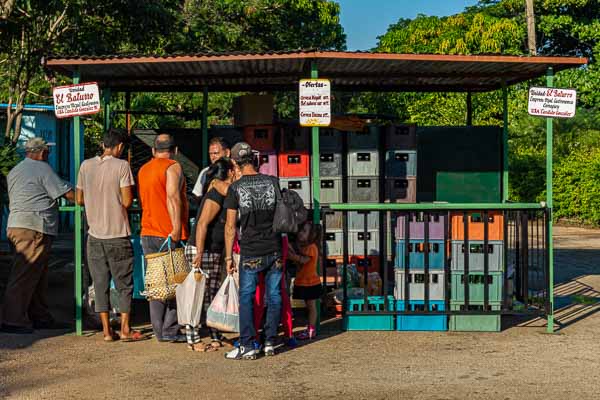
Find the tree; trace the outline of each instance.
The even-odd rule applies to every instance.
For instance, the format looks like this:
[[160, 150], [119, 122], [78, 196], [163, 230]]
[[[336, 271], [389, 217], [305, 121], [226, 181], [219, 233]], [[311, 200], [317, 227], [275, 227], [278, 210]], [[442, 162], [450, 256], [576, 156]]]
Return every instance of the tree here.
[[[8, 1], [3, 3], [2, 12], [4, 29], [0, 33], [0, 39], [5, 44], [0, 61], [0, 65], [4, 65], [2, 77], [6, 80], [8, 88], [8, 105], [15, 104], [15, 110], [11, 106], [7, 107], [7, 123], [5, 131], [5, 138], [9, 139], [12, 143], [16, 143], [20, 133], [21, 122], [24, 105], [31, 81], [40, 69], [40, 61], [45, 52], [65, 31], [65, 20], [68, 6], [66, 2], [58, 0], [18, 0], [14, 2]], [[15, 127], [11, 135], [13, 123]]]

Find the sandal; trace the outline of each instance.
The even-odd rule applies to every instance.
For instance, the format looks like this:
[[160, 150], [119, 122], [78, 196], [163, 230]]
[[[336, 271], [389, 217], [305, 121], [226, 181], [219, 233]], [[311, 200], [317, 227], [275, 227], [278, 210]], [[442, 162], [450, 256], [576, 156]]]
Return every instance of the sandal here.
[[188, 344], [188, 349], [194, 352], [205, 352], [205, 348], [203, 344], [200, 342], [201, 343], [192, 344]]
[[311, 340], [315, 338], [316, 336], [315, 332], [314, 331], [304, 330], [297, 335], [297, 339], [303, 341], [307, 340]]
[[130, 335], [128, 336], [121, 336], [121, 341], [124, 342], [134, 342], [143, 341], [149, 339], [149, 336], [145, 335], [138, 331], [131, 331]]

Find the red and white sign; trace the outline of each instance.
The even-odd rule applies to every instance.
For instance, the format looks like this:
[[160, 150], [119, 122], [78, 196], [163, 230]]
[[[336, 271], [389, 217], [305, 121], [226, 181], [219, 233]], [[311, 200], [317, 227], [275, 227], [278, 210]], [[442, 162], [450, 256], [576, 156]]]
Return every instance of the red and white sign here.
[[56, 87], [53, 90], [53, 98], [55, 110], [55, 114], [57, 118], [65, 118], [83, 115], [94, 114], [100, 112], [100, 98], [98, 85], [94, 82], [80, 84]]
[[565, 118], [571, 118], [575, 116], [576, 108], [576, 90], [555, 88], [533, 87], [529, 89], [528, 108], [528, 114], [535, 116]]
[[331, 121], [331, 85], [329, 80], [325, 79], [304, 79], [299, 81], [299, 117], [300, 125], [306, 127], [311, 127], [320, 126], [325, 127], [330, 125]]

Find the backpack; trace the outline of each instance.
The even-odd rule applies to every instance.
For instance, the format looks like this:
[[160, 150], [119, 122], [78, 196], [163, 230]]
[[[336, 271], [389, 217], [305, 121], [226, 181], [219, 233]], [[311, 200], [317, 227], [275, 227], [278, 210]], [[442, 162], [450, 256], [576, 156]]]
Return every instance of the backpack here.
[[299, 225], [306, 221], [308, 216], [308, 212], [304, 205], [303, 200], [296, 191], [284, 189], [281, 191], [277, 185], [276, 190], [276, 206], [273, 221], [273, 231], [277, 233], [297, 233], [298, 231]]

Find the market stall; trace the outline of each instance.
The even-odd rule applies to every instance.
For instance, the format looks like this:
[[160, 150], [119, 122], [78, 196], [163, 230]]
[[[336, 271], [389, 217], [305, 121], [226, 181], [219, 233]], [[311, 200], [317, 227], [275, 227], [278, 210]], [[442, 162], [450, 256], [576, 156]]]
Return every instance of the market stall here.
[[[403, 323], [418, 324], [427, 316], [429, 326], [450, 316], [450, 326], [486, 325], [477, 316], [491, 317], [491, 330], [497, 330], [501, 313], [534, 311], [548, 317], [548, 331], [553, 332], [552, 183], [552, 118], [547, 118], [547, 199], [545, 204], [508, 204], [508, 132], [507, 87], [547, 75], [547, 86], [552, 87], [553, 73], [587, 64], [587, 59], [564, 57], [463, 56], [317, 51], [255, 53], [220, 53], [151, 57], [110, 56], [102, 57], [50, 57], [44, 67], [73, 78], [73, 83], [97, 81], [104, 93], [105, 127], [110, 123], [110, 94], [125, 92], [128, 106], [132, 94], [143, 92], [182, 92], [201, 91], [205, 94], [202, 118], [202, 164], [206, 165], [209, 130], [207, 122], [207, 100], [210, 92], [256, 92], [297, 91], [300, 78], [328, 78], [334, 91], [417, 92], [467, 92], [467, 126], [472, 122], [471, 93], [503, 90], [503, 126], [490, 133], [467, 127], [454, 131], [415, 127], [394, 121], [380, 126], [365, 125], [361, 130], [332, 130], [315, 127], [298, 137], [306, 143], [303, 151], [289, 137], [300, 130], [273, 130], [277, 123], [266, 126], [245, 126], [243, 138], [255, 141], [266, 138], [264, 159], [269, 163], [270, 151], [275, 152], [280, 179], [291, 189], [301, 189], [312, 208], [314, 221], [322, 221], [322, 212], [333, 212], [337, 227], [332, 227], [328, 213], [323, 220], [326, 231], [335, 230], [333, 239], [340, 257], [346, 329], [401, 329]], [[493, 138], [482, 142], [494, 156], [497, 162], [490, 168], [483, 168], [485, 156], [473, 165], [460, 167], [449, 158], [437, 170], [419, 158], [434, 160], [439, 147], [419, 147], [421, 142], [436, 143], [435, 137], [440, 134], [454, 138]], [[75, 213], [76, 309], [77, 332], [81, 333], [81, 296], [82, 236], [80, 207], [74, 206], [62, 210]], [[362, 266], [363, 291], [356, 297], [348, 293], [348, 268]], [[531, 293], [528, 267], [537, 256], [534, 269], [543, 269], [542, 287]], [[376, 269], [382, 282], [376, 294], [369, 294], [369, 262], [379, 264]], [[75, 117], [74, 159], [76, 170], [81, 160], [79, 117]], [[388, 267], [396, 277], [393, 295], [389, 294]], [[519, 294], [519, 308], [509, 304], [508, 291]], [[494, 240], [504, 253], [495, 263]], [[374, 212], [375, 220], [371, 224], [368, 213], [349, 215], [359, 211]], [[528, 234], [534, 225], [540, 233], [532, 237]], [[467, 196], [488, 190], [487, 196]], [[441, 279], [442, 295], [435, 287]], [[411, 274], [418, 265], [419, 278]], [[513, 283], [509, 278], [509, 265], [513, 271]], [[419, 170], [430, 171], [420, 179]], [[422, 298], [416, 296], [421, 287], [424, 292]], [[284, 131], [278, 142], [272, 139]], [[542, 241], [544, 246], [529, 244]], [[467, 158], [476, 153], [466, 151]], [[323, 271], [327, 282], [326, 266]]]

